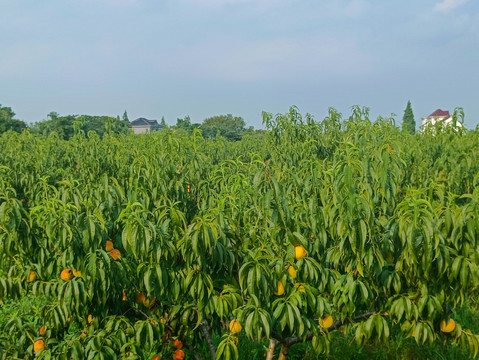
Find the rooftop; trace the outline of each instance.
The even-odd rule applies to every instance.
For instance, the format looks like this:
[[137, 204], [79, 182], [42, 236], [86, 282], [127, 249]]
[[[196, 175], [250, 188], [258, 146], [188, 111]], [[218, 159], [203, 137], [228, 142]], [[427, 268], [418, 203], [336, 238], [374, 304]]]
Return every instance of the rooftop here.
[[444, 111], [440, 109], [438, 109], [435, 111], [430, 115], [427, 117], [449, 117], [450, 115], [449, 111]]
[[134, 126], [147, 126], [154, 125], [152, 126], [159, 125], [157, 121], [158, 120], [149, 120], [145, 118], [139, 118], [131, 122], [131, 125]]

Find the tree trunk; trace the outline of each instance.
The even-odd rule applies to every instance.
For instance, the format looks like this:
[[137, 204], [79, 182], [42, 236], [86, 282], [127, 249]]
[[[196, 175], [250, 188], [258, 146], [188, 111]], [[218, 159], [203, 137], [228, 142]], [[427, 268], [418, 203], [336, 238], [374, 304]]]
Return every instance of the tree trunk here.
[[201, 324], [201, 329], [202, 333], [205, 338], [207, 342], [207, 344], [211, 357], [212, 360], [215, 360], [216, 354], [216, 349], [214, 344], [210, 333], [207, 325], [203, 320]]
[[280, 354], [278, 358], [278, 360], [286, 360], [287, 358], [288, 352], [289, 354], [290, 345], [285, 343], [282, 343]]
[[267, 353], [266, 360], [273, 360], [274, 356], [274, 352], [276, 347], [279, 343], [276, 339], [270, 339], [269, 347]]

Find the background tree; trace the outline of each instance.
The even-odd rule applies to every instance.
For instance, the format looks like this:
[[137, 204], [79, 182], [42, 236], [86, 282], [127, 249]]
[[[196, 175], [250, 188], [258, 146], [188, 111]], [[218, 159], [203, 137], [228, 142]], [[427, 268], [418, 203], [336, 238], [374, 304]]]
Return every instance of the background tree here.
[[183, 118], [185, 119], [179, 118], [177, 118], [176, 128], [179, 129], [181, 129], [188, 130], [191, 125], [191, 120], [189, 115], [188, 115]]
[[20, 120], [14, 119], [15, 114], [10, 107], [3, 107], [0, 103], [0, 133], [7, 132], [5, 131], [12, 130], [17, 132], [21, 132], [22, 130], [23, 129], [27, 127], [25, 123], [24, 122]]
[[232, 141], [241, 140], [242, 135], [245, 130], [245, 121], [240, 117], [234, 117], [231, 113], [226, 115], [219, 115], [208, 118], [203, 121], [201, 127], [204, 137], [209, 138], [216, 138], [216, 135], [218, 132], [227, 139]]
[[164, 116], [162, 116], [160, 124], [162, 128], [167, 128], [168, 126], [166, 123]]
[[47, 119], [36, 123], [32, 126], [32, 132], [34, 133], [41, 134], [47, 136], [53, 132], [55, 132], [61, 137], [59, 138], [68, 139], [74, 135], [77, 125], [74, 126], [74, 122], [78, 115], [73, 115], [61, 116], [56, 112], [51, 111], [47, 116]]
[[405, 109], [402, 123], [402, 127], [403, 131], [406, 131], [412, 134], [414, 134], [416, 130], [416, 124], [413, 113], [410, 100], [408, 101], [406, 109]]
[[[125, 120], [125, 116], [123, 116], [123, 120], [117, 121], [119, 120], [115, 118], [110, 116], [97, 116], [83, 115], [79, 117], [84, 123], [83, 130], [87, 133], [92, 130], [96, 132], [102, 137], [106, 131], [106, 125], [110, 126], [110, 131], [116, 133], [128, 133], [130, 125], [130, 121]], [[127, 115], [126, 119], [128, 119]]]
[[122, 115], [122, 120], [125, 121], [129, 122], [129, 118], [128, 117], [127, 112], [125, 109], [123, 116]]
[[201, 125], [197, 123], [191, 123], [191, 119], [189, 115], [187, 115], [183, 118], [185, 119], [177, 118], [177, 122], [175, 126], [176, 129], [181, 129], [187, 131], [188, 133], [192, 133], [194, 129], [199, 128], [200, 128]]
[[77, 115], [71, 115], [61, 116], [55, 112], [50, 112], [47, 116], [47, 120], [44, 120], [37, 123], [32, 127], [32, 131], [37, 134], [48, 135], [55, 131], [62, 139], [70, 139], [75, 133], [82, 132], [87, 135], [89, 131], [93, 131], [102, 136], [107, 132], [107, 128], [114, 133], [122, 133], [127, 134], [130, 130], [130, 124], [128, 120], [118, 120], [118, 118], [107, 116]]

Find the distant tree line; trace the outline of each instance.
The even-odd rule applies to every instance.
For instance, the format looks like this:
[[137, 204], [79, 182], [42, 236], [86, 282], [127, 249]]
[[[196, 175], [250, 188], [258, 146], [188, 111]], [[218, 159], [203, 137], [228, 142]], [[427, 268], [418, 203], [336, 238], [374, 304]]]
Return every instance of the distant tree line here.
[[[126, 110], [121, 117], [82, 115], [69, 115], [61, 116], [56, 112], [51, 112], [47, 115], [47, 119], [34, 123], [30, 128], [32, 133], [44, 135], [46, 136], [54, 132], [64, 139], [69, 139], [77, 133], [88, 135], [89, 132], [93, 131], [102, 137], [107, 132], [111, 133], [124, 134], [131, 132], [130, 122]], [[183, 118], [177, 118], [176, 124], [169, 128], [192, 133], [195, 129], [199, 129], [204, 137], [213, 139], [220, 136], [232, 141], [240, 140], [246, 134], [251, 134], [262, 131], [260, 130], [255, 131], [252, 126], [247, 128], [243, 117], [228, 115], [217, 115], [204, 119], [202, 123], [192, 123], [191, 119], [188, 115]], [[10, 107], [3, 107], [0, 103], [0, 134], [9, 130], [19, 132], [28, 127], [24, 122], [15, 118], [15, 114]], [[402, 127], [403, 130], [412, 134], [416, 133], [416, 125], [410, 101], [409, 100], [403, 116]], [[167, 124], [163, 116], [160, 123], [163, 128], [168, 128]]]
[[9, 131], [21, 132], [24, 129], [29, 128], [32, 133], [44, 135], [48, 135], [55, 132], [63, 139], [70, 139], [75, 133], [82, 133], [86, 135], [92, 130], [102, 137], [106, 132], [121, 133], [128, 133], [130, 130], [130, 124], [125, 111], [122, 121], [119, 117], [103, 116], [81, 115], [71, 115], [61, 116], [56, 112], [50, 112], [45, 120], [35, 123], [29, 127], [25, 122], [14, 118], [15, 114], [10, 107], [5, 107], [0, 104], [0, 134]]
[[[0, 134], [9, 130], [20, 132], [29, 126], [31, 133], [47, 136], [54, 132], [62, 139], [69, 139], [76, 134], [83, 134], [87, 136], [89, 132], [93, 131], [102, 137], [106, 132], [121, 134], [125, 134], [131, 131], [130, 123], [127, 112], [124, 112], [122, 117], [118, 116], [66, 115], [62, 116], [56, 112], [50, 112], [45, 119], [28, 126], [23, 121], [15, 119], [15, 114], [10, 107], [3, 107], [0, 104]], [[201, 123], [192, 123], [191, 119], [188, 115], [183, 118], [178, 118], [176, 124], [170, 127], [173, 130], [185, 131], [191, 133], [196, 129], [201, 130], [204, 137], [214, 139], [219, 135], [231, 141], [236, 141], [241, 139], [243, 135], [255, 133], [253, 127], [247, 127], [243, 118], [229, 114], [226, 115], [218, 115], [207, 118]], [[163, 128], [169, 128], [163, 116], [160, 123]]]
[[47, 119], [36, 123], [31, 128], [32, 133], [47, 135], [55, 131], [62, 139], [69, 139], [76, 133], [88, 135], [91, 130], [102, 136], [108, 132], [127, 134], [130, 130], [130, 125], [129, 120], [124, 118], [120, 120], [120, 117], [83, 115], [71, 115], [61, 116], [55, 112], [51, 112], [47, 115]]

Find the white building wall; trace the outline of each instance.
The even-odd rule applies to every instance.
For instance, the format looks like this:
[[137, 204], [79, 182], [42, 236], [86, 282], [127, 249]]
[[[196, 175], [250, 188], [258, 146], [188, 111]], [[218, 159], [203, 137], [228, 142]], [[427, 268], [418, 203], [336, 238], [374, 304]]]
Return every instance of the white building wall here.
[[134, 134], [145, 134], [150, 132], [150, 126], [136, 126], [132, 127]]
[[[422, 118], [422, 128], [424, 128], [430, 125], [434, 125], [438, 122], [443, 122], [445, 126], [452, 125], [453, 121], [452, 115], [446, 118], [447, 117], [441, 116], [443, 117], [428, 117]], [[456, 126], [461, 127], [463, 127], [463, 124], [458, 121], [457, 120]]]

